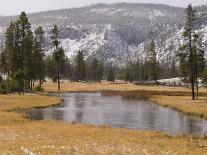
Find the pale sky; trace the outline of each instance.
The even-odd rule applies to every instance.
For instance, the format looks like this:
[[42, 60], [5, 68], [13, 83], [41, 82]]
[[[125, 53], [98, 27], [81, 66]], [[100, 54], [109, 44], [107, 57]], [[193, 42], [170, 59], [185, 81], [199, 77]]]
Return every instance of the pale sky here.
[[170, 5], [175, 6], [185, 7], [190, 3], [195, 6], [196, 5], [198, 5], [207, 4], [207, 0], [0, 0], [0, 15], [16, 15], [20, 13], [21, 11], [25, 11], [28, 13], [41, 11], [52, 10], [58, 9], [67, 8], [77, 7], [84, 6], [92, 4], [101, 3], [116, 3], [121, 2], [140, 3], [161, 3]]

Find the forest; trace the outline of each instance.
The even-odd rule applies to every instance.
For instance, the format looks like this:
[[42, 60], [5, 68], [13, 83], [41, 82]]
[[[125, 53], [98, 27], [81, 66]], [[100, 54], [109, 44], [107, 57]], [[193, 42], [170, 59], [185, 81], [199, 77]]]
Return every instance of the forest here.
[[[17, 20], [10, 23], [5, 34], [5, 42], [1, 49], [0, 65], [2, 74], [1, 79], [1, 85], [0, 89], [1, 93], [19, 92], [20, 93], [35, 91], [43, 91], [43, 84], [48, 79], [58, 83], [58, 89], [61, 90], [61, 81], [66, 80], [81, 82], [101, 82], [101, 80], [106, 80], [114, 82], [117, 80], [121, 80], [126, 82], [143, 84], [148, 83], [159, 84], [158, 79], [165, 79], [179, 77], [182, 79], [185, 84], [190, 84], [192, 89], [192, 98], [195, 99], [195, 87], [198, 95], [199, 80], [204, 84], [207, 82], [207, 71], [204, 53], [205, 46], [203, 42], [203, 34], [196, 30], [196, 23], [198, 20], [196, 11], [190, 4], [186, 10], [186, 17], [185, 24], [182, 36], [184, 41], [182, 45], [180, 45], [177, 57], [179, 58], [179, 63], [174, 62], [170, 64], [159, 63], [156, 49], [157, 43], [153, 38], [149, 39], [146, 43], [147, 59], [144, 61], [137, 60], [128, 62], [124, 65], [108, 64], [95, 57], [86, 58], [82, 49], [79, 49], [75, 58], [70, 59], [66, 56], [59, 37], [60, 32], [56, 24], [51, 30], [52, 34], [50, 37], [51, 43], [53, 47], [53, 53], [49, 55], [46, 54], [43, 46], [45, 39], [44, 32], [44, 28], [41, 26], [33, 30], [28, 18], [25, 12], [22, 12]], [[39, 84], [35, 84], [36, 81]]]

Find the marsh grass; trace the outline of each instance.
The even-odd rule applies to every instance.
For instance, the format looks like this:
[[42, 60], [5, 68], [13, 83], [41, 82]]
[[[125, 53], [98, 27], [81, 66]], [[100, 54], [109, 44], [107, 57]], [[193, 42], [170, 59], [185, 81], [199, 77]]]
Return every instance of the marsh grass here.
[[[100, 126], [96, 127], [91, 125], [83, 125], [73, 122], [75, 123], [68, 124], [57, 121], [31, 121], [26, 118], [23, 113], [16, 113], [14, 110], [24, 109], [38, 107], [44, 107], [59, 104], [61, 100], [55, 97], [50, 97], [38, 95], [32, 96], [8, 95], [0, 95], [0, 154], [47, 154], [45, 155], [60, 154], [62, 155], [67, 154], [182, 154], [194, 155], [199, 154], [207, 154], [207, 150], [206, 147], [207, 141], [206, 137], [192, 137], [187, 135], [183, 135], [178, 137], [172, 137], [164, 133], [147, 131], [138, 131], [123, 129], [116, 129], [105, 126]], [[126, 98], [147, 98], [165, 106], [174, 107], [172, 106], [185, 108], [186, 105], [191, 105], [196, 106], [191, 108], [189, 106], [190, 111], [196, 111], [200, 104], [199, 112], [202, 109], [206, 109], [206, 104], [194, 103], [189, 103], [190, 96], [180, 96], [180, 90], [156, 87], [140, 87], [138, 86], [118, 84], [92, 84], [93, 87], [89, 86], [88, 89], [90, 92], [94, 91], [113, 90], [104, 92], [103, 95], [120, 95]], [[80, 92], [87, 89], [87, 84], [81, 84], [75, 85], [73, 84], [64, 84], [65, 91]], [[172, 96], [172, 92], [175, 94], [179, 92], [177, 96]], [[189, 92], [182, 87], [181, 91], [187, 91], [188, 94]], [[169, 92], [160, 92], [162, 91], [171, 91]], [[55, 89], [52, 84], [51, 88]], [[46, 89], [51, 90], [48, 86]]]

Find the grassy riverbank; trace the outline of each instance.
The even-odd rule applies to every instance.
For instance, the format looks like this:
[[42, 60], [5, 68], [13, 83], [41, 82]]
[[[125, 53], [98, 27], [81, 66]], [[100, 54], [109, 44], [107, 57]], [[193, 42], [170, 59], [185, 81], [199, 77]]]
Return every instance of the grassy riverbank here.
[[[51, 97], [35, 95], [27, 95], [23, 96], [17, 95], [0, 95], [0, 154], [71, 154], [75, 153], [90, 154], [155, 154], [207, 154], [207, 138], [193, 138], [185, 136], [179, 137], [171, 137], [162, 133], [147, 131], [136, 131], [124, 129], [114, 129], [106, 127], [96, 127], [87, 125], [73, 124], [69, 124], [53, 121], [31, 121], [27, 119], [23, 113], [14, 112], [22, 109], [36, 107], [45, 107], [55, 105], [60, 103], [59, 99], [55, 97]], [[111, 90], [122, 90], [129, 91], [133, 90], [135, 92], [127, 92], [130, 94], [136, 94], [142, 90], [154, 92], [157, 90], [177, 92], [188, 92], [183, 96], [163, 96], [154, 94], [152, 99], [159, 102], [159, 104], [169, 103], [164, 101], [178, 102], [181, 104], [186, 101], [186, 103], [191, 99], [187, 96], [189, 91], [185, 88], [150, 87], [141, 86], [137, 86], [130, 84], [112, 84], [106, 83], [89, 85], [80, 83], [76, 84], [70, 83], [65, 84], [65, 91], [78, 91], [78, 92], [86, 90], [88, 85], [88, 91]], [[54, 86], [57, 85], [47, 83], [45, 86], [45, 90], [50, 91], [56, 91]], [[196, 103], [189, 103], [190, 105]]]

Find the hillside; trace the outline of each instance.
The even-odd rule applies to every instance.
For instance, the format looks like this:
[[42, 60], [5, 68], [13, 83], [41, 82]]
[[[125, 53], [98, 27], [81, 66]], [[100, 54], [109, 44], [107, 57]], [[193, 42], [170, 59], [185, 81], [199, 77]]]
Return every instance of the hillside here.
[[[147, 53], [144, 45], [152, 38], [156, 39], [159, 60], [165, 63], [167, 63], [175, 59], [176, 51], [180, 41], [180, 36], [183, 25], [184, 17], [184, 9], [165, 5], [145, 4], [136, 4], [121, 3], [112, 5], [104, 4], [99, 4], [86, 7], [42, 12], [30, 14], [28, 16], [34, 28], [42, 24], [46, 32], [46, 38], [45, 49], [49, 55], [52, 50], [50, 39], [51, 29], [54, 24], [59, 25], [62, 46], [65, 50], [68, 57], [72, 58], [76, 53], [80, 49], [84, 51], [87, 58], [96, 57], [105, 62], [112, 62], [117, 64], [124, 63], [131, 60], [145, 60]], [[0, 17], [1, 37], [1, 43], [2, 45], [4, 31], [9, 22], [18, 17], [13, 16], [13, 17]], [[200, 11], [205, 12], [206, 8], [202, 7]]]

